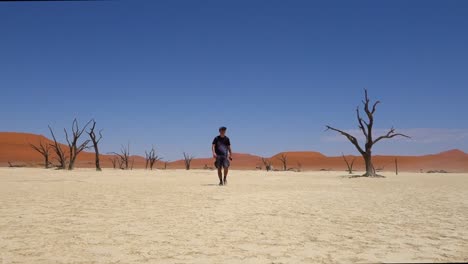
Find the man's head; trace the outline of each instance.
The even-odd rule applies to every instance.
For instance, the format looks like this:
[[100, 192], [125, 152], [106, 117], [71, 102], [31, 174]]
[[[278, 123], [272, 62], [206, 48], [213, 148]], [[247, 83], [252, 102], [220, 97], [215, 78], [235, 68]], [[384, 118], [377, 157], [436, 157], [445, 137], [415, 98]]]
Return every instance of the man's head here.
[[226, 132], [227, 128], [223, 126], [219, 128], [219, 132], [221, 136], [224, 136]]

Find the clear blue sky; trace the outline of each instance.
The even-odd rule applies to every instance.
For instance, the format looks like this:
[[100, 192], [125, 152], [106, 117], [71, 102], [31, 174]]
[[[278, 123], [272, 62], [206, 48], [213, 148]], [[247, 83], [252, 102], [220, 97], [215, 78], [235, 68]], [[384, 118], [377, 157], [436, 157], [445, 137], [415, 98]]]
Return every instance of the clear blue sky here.
[[400, 140], [376, 145], [375, 153], [398, 154], [423, 154], [458, 148], [468, 152], [468, 1], [327, 1], [323, 3], [311, 1], [122, 1], [88, 2], [35, 2], [0, 3], [0, 131], [20, 131], [48, 135], [47, 124], [51, 125], [60, 135], [76, 116], [82, 122], [94, 117], [104, 131], [103, 152], [119, 151], [120, 145], [130, 141], [134, 153], [141, 154], [154, 143], [163, 156], [172, 160], [180, 158], [183, 150], [200, 156], [210, 156], [210, 144], [219, 126], [226, 125], [235, 151], [269, 156], [285, 150], [314, 150], [330, 155], [356, 153], [351, 145], [331, 132], [323, 132], [327, 123], [346, 130], [356, 129], [355, 108], [361, 101], [363, 87], [368, 88], [371, 96], [383, 102], [377, 113], [377, 128], [384, 129], [393, 126], [413, 135], [413, 140]]

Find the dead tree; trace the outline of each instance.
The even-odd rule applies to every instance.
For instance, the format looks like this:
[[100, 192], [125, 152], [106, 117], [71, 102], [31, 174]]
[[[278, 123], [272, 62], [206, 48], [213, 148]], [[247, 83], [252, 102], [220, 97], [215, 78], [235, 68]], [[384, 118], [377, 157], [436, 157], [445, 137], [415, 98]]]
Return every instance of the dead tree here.
[[296, 170], [299, 172], [303, 171], [302, 170], [302, 163], [301, 162], [297, 162], [298, 169]]
[[65, 169], [66, 167], [67, 159], [68, 159], [60, 144], [56, 139], [55, 135], [51, 127], [49, 126], [48, 126], [54, 142], [51, 146], [52, 150], [55, 152], [57, 161], [59, 162], [59, 166], [58, 164], [57, 169]]
[[73, 121], [71, 129], [72, 135], [71, 133], [71, 138], [69, 138], [68, 131], [64, 129], [66, 140], [68, 144], [70, 157], [69, 162], [68, 170], [73, 170], [77, 156], [85, 149], [87, 148], [90, 141], [89, 139], [88, 139], [84, 141], [80, 144], [78, 144], [78, 141], [81, 136], [91, 121], [88, 122], [84, 127], [80, 129], [76, 117]]
[[[128, 170], [129, 169], [130, 149], [130, 145], [128, 142], [127, 146], [122, 145], [120, 153], [113, 152], [113, 154], [117, 156], [118, 158], [117, 160], [119, 164], [119, 168], [122, 169]], [[133, 165], [132, 166], [133, 168]]]
[[[109, 158], [112, 164], [114, 170], [115, 169], [117, 168], [118, 160], [119, 162], [119, 157], [114, 155], [112, 158]], [[120, 169], [120, 166], [119, 167]]]
[[270, 159], [262, 158], [262, 163], [264, 164], [265, 168], [267, 171], [267, 172], [273, 169], [272, 166], [272, 161]]
[[[96, 135], [95, 132], [96, 121], [94, 119], [90, 121], [92, 122], [90, 129], [87, 133], [89, 136], [93, 145], [93, 146], [95, 153], [95, 163], [96, 169], [97, 171], [101, 171], [99, 152], [98, 145], [100, 141], [102, 138], [102, 130], [101, 130], [98, 132], [99, 136]], [[114, 167], [115, 169], [115, 164]]]
[[169, 161], [164, 161], [164, 170], [166, 170], [168, 165]]
[[190, 155], [184, 152], [183, 153], [185, 165], [186, 170], [190, 170], [191, 163], [194, 157], [193, 155]]
[[351, 162], [349, 162], [344, 154], [342, 152], [342, 156], [347, 166], [347, 171], [348, 169], [349, 174], [353, 174], [353, 168], [355, 160], [355, 158], [353, 158]]
[[41, 140], [38, 145], [33, 145], [35, 144], [30, 143], [31, 148], [32, 148], [43, 156], [44, 160], [44, 166], [47, 170], [49, 167], [50, 162], [49, 160], [51, 148], [52, 146], [49, 144], [43, 143]]
[[153, 167], [156, 162], [160, 160], [161, 160], [161, 156], [160, 158], [157, 154], [156, 156], [156, 151], [154, 147], [154, 145], [151, 150], [149, 152], [145, 151], [145, 158], [146, 162], [145, 165], [145, 169], [148, 169], [148, 165], [150, 168], [150, 170], [153, 170]]
[[395, 129], [391, 128], [386, 134], [378, 137], [374, 140], [373, 133], [374, 119], [374, 115], [376, 111], [376, 107], [381, 101], [377, 101], [370, 107], [370, 100], [368, 96], [367, 90], [365, 88], [365, 97], [363, 101], [364, 109], [367, 119], [362, 118], [360, 113], [359, 106], [356, 110], [357, 115], [358, 125], [365, 138], [366, 143], [365, 143], [364, 147], [361, 147], [356, 137], [342, 130], [334, 128], [330, 126], [326, 126], [327, 130], [335, 131], [346, 137], [357, 149], [362, 156], [364, 160], [365, 164], [366, 172], [363, 176], [370, 177], [374, 177], [379, 176], [376, 172], [373, 165], [372, 160], [372, 148], [375, 144], [384, 139], [388, 139], [393, 138], [399, 136], [407, 138], [411, 138], [408, 136], [400, 133], [396, 133]]
[[286, 171], [287, 169], [287, 165], [288, 159], [286, 154], [282, 153], [278, 158], [277, 156], [278, 161], [279, 159], [282, 164], [283, 170]]

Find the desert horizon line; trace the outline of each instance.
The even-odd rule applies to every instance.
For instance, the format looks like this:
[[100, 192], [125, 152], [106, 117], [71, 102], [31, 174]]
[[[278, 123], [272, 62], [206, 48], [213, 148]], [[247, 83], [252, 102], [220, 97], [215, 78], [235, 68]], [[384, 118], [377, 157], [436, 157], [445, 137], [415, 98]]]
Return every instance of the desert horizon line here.
[[[264, 155], [252, 152], [240, 151], [233, 151], [233, 154], [242, 155], [248, 155], [260, 158], [274, 158], [274, 157], [284, 153], [313, 153], [322, 155], [323, 157], [332, 158], [340, 157], [345, 156], [354, 157], [358, 157], [362, 156], [358, 153], [347, 153], [343, 152], [340, 154], [333, 155], [326, 154], [322, 152], [318, 149], [287, 149], [275, 153], [272, 155]], [[468, 152], [467, 152], [460, 148], [451, 148], [449, 147], [443, 150], [436, 152], [430, 152], [417, 155], [405, 154], [391, 154], [383, 153], [375, 154], [375, 156], [394, 157], [422, 157], [426, 156], [443, 154], [453, 152], [459, 152], [468, 155]], [[50, 141], [54, 140], [46, 135], [23, 131], [0, 131], [0, 134], [4, 133], [19, 134], [29, 135], [36, 136], [40, 136]], [[107, 151], [99, 154], [103, 156], [108, 156], [115, 155], [115, 152], [111, 151]], [[139, 153], [131, 154], [130, 153], [130, 157], [138, 157], [145, 158], [144, 154]], [[208, 159], [212, 158], [208, 155], [204, 156], [194, 156], [194, 159]], [[180, 159], [168, 160], [161, 159], [160, 161], [166, 161], [170, 163], [179, 161], [183, 161], [182, 156]], [[83, 153], [92, 153], [94, 152], [85, 150], [84, 149]], [[65, 142], [57, 142], [64, 145], [67, 143]], [[120, 144], [119, 149], [120, 147], [125, 144]], [[157, 144], [152, 146], [155, 146], [157, 150]], [[190, 150], [185, 152], [190, 153]]]

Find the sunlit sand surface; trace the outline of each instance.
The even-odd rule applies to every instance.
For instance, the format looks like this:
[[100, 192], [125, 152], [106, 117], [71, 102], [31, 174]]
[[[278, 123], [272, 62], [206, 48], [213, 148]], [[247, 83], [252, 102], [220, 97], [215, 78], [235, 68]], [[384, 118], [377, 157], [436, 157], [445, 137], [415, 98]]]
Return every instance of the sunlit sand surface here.
[[345, 172], [291, 172], [231, 171], [229, 186], [217, 187], [217, 177], [214, 171], [194, 170], [123, 171], [107, 169], [100, 173], [92, 170], [60, 171], [39, 169], [1, 168], [0, 173], [0, 263], [285, 263], [416, 262], [468, 262], [468, 174], [430, 174], [402, 173], [398, 176], [388, 172], [386, 179], [346, 178]]

